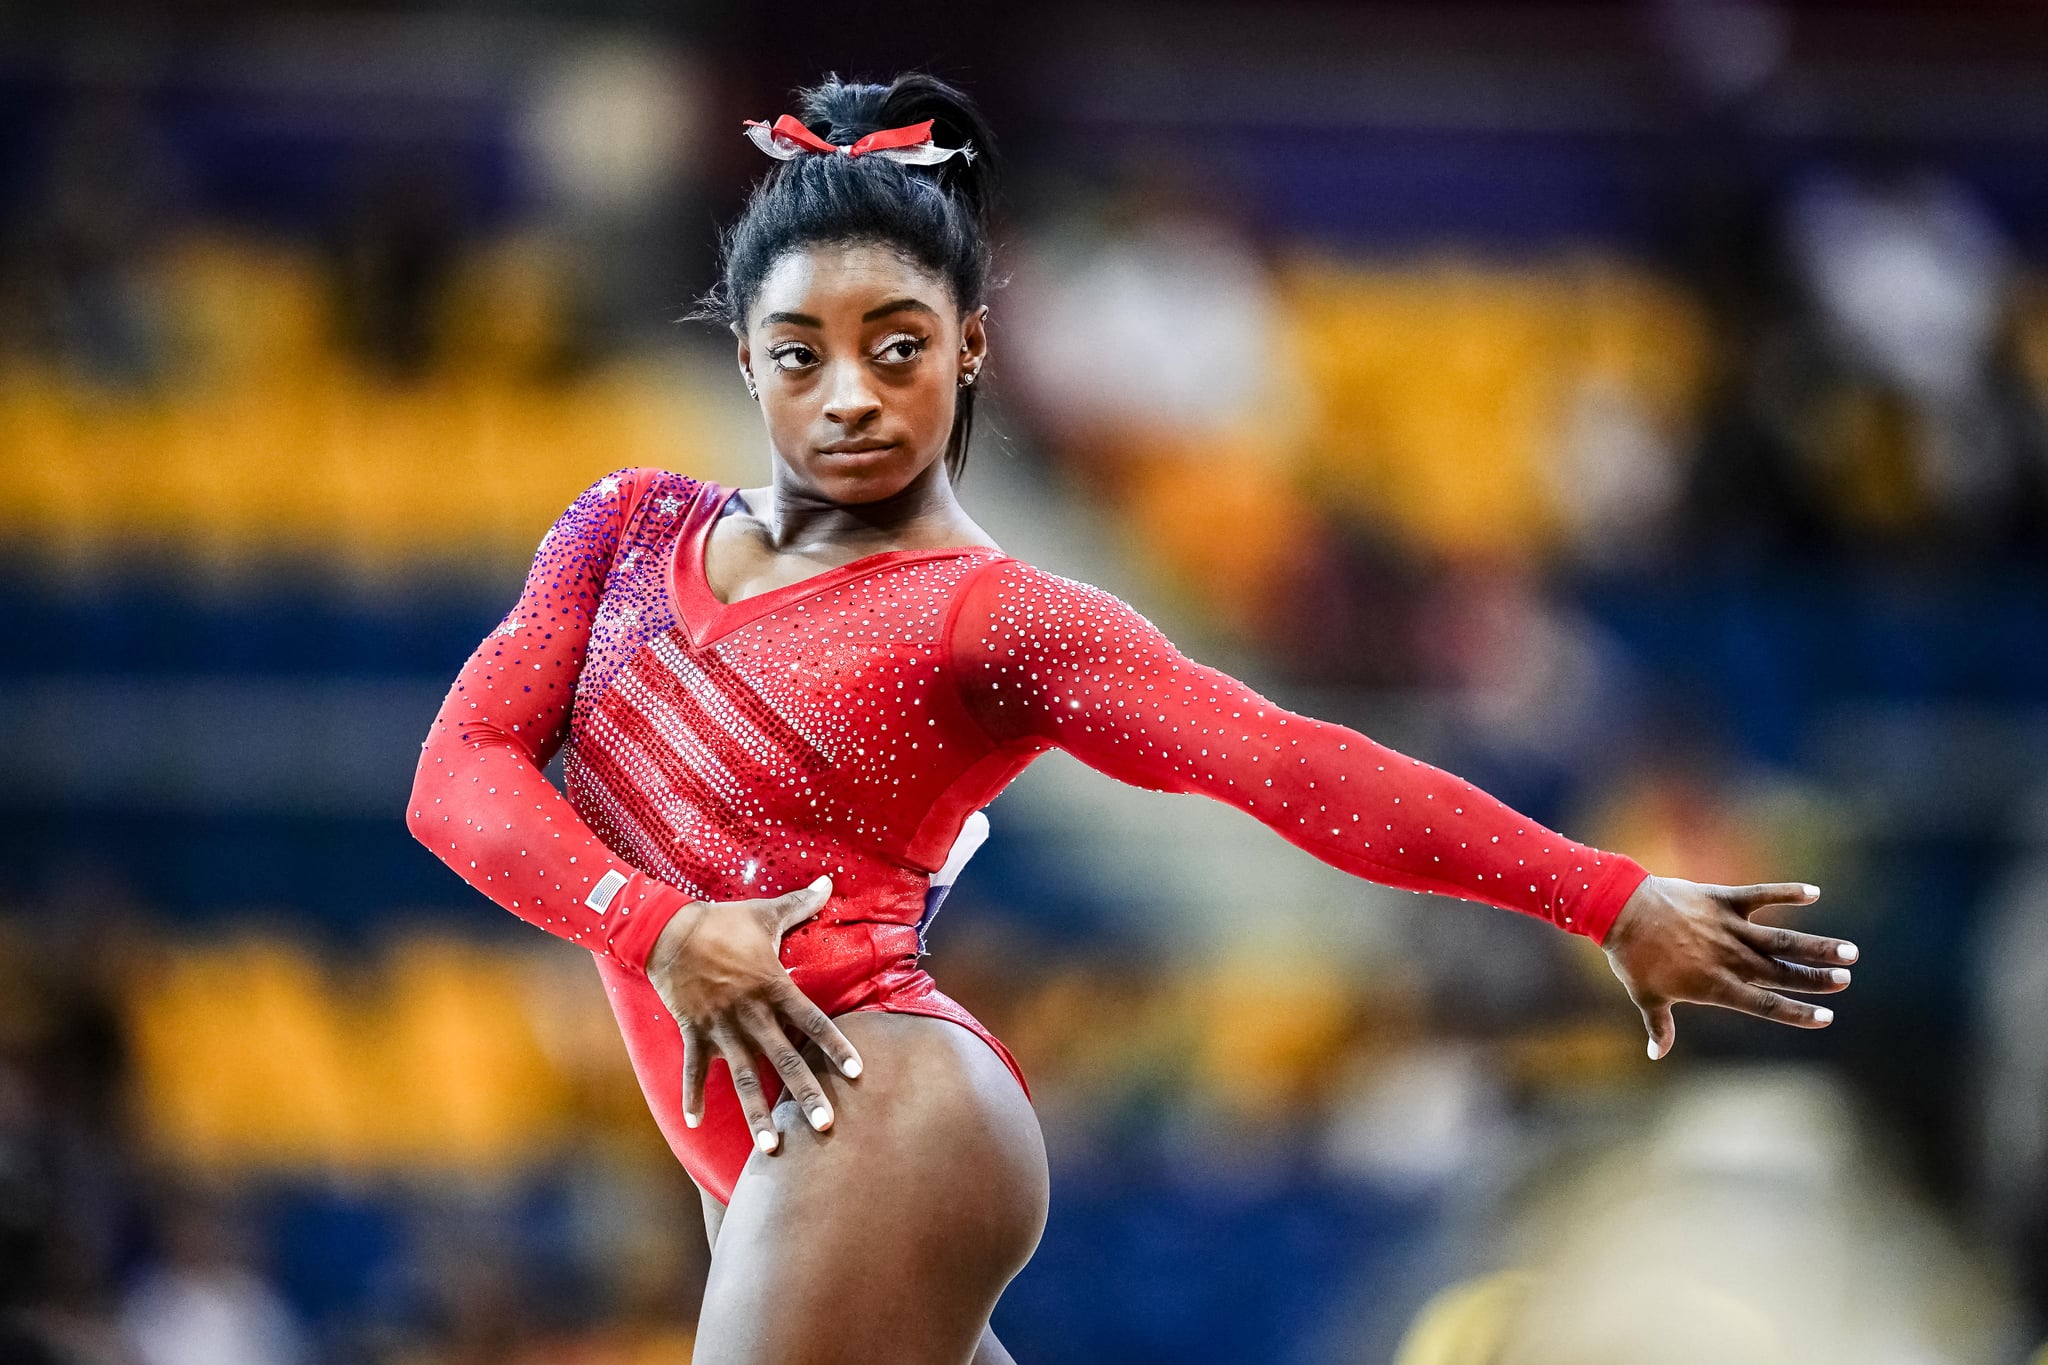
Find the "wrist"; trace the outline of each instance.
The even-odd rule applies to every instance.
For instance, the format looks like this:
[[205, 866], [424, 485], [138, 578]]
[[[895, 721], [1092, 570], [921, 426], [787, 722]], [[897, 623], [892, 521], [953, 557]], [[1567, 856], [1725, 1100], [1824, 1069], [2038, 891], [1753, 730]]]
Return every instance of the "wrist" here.
[[703, 901], [687, 900], [667, 913], [661, 931], [655, 938], [644, 959], [643, 970], [650, 975], [676, 962], [687, 950], [689, 943], [703, 922], [708, 905]]
[[612, 955], [627, 968], [643, 975], [664, 958], [656, 953], [666, 936], [674, 946], [671, 928], [693, 928], [696, 917], [681, 913], [696, 901], [688, 892], [636, 872], [619, 897], [621, 918], [609, 944]]
[[1631, 879], [1627, 893], [1612, 910], [1606, 926], [1599, 934], [1588, 934], [1607, 952], [1616, 952], [1633, 939], [1649, 915], [1648, 903], [1654, 893], [1653, 883], [1659, 880], [1646, 872]]
[[1629, 907], [1643, 894], [1643, 888], [1651, 879], [1651, 874], [1639, 864], [1623, 855], [1603, 852], [1600, 856], [1604, 866], [1577, 908], [1576, 921], [1566, 927], [1584, 935], [1603, 947], [1609, 946], [1616, 927]]

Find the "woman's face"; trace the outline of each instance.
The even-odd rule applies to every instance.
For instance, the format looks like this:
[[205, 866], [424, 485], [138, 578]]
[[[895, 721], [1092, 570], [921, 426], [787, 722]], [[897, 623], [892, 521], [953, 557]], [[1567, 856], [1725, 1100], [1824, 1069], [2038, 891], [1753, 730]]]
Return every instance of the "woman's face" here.
[[942, 459], [952, 429], [961, 375], [978, 370], [986, 354], [985, 307], [962, 315], [945, 281], [883, 245], [818, 245], [786, 253], [769, 269], [750, 307], [738, 347], [738, 362], [757, 390], [781, 482], [792, 479], [798, 488], [830, 502], [854, 504], [875, 502], [898, 494]]

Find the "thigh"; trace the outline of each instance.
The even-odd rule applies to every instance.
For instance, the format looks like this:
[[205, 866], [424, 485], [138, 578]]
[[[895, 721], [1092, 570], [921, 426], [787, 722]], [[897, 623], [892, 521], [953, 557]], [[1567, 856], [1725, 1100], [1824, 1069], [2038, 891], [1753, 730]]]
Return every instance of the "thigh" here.
[[[1015, 1359], [999, 1341], [990, 1327], [984, 1326], [969, 1365], [1016, 1365]], [[706, 1228], [708, 1245], [715, 1251], [726, 1206], [698, 1185]]]
[[829, 1133], [813, 1133], [790, 1102], [774, 1114], [784, 1141], [779, 1155], [751, 1157], [721, 1218], [693, 1359], [700, 1365], [808, 1365], [885, 1360], [911, 1365], [964, 1365], [976, 1352], [997, 1297], [1033, 1251], [1046, 1217], [1047, 1183], [1043, 1145], [1030, 1104], [1005, 1065], [982, 1040], [951, 1022], [922, 1016], [860, 1012], [837, 1020], [866, 1063], [860, 1080], [852, 1083], [817, 1069], [837, 1114]]

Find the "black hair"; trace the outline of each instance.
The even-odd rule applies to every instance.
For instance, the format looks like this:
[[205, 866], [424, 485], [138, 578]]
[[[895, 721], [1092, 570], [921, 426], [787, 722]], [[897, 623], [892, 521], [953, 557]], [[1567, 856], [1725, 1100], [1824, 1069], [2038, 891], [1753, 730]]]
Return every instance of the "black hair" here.
[[[836, 144], [849, 144], [869, 132], [933, 120], [933, 142], [942, 147], [970, 146], [972, 152], [931, 166], [904, 165], [884, 157], [808, 154], [774, 164], [755, 186], [740, 217], [721, 237], [719, 283], [700, 300], [689, 318], [740, 327], [767, 272], [789, 251], [813, 244], [872, 243], [895, 249], [946, 280], [963, 312], [980, 305], [989, 286], [992, 256], [990, 227], [996, 168], [992, 135], [982, 115], [964, 93], [931, 75], [906, 72], [886, 85], [843, 81], [835, 75], [796, 93], [798, 117], [811, 131]], [[945, 455], [948, 473], [956, 478], [963, 472], [972, 429], [975, 388], [963, 387], [957, 393], [956, 417]]]

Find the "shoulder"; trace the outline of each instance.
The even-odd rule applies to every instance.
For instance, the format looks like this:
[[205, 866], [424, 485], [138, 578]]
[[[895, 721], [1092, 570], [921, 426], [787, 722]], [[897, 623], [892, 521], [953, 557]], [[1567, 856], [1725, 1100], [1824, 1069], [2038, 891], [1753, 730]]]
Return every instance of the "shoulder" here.
[[1040, 640], [1104, 638], [1106, 633], [1153, 632], [1152, 624], [1121, 598], [1101, 588], [1005, 555], [986, 562], [975, 571], [968, 594], [985, 620], [1011, 634]]
[[573, 499], [556, 524], [559, 531], [567, 523], [594, 530], [608, 530], [615, 536], [623, 533], [631, 522], [651, 515], [663, 521], [679, 520], [705, 491], [715, 485], [658, 467], [624, 467], [607, 473], [590, 483]]
[[1112, 604], [1124, 610], [1131, 610], [1120, 598], [1101, 588], [1045, 569], [1026, 561], [999, 554], [984, 565], [978, 576], [988, 584], [989, 589], [1021, 604]]
[[649, 499], [671, 498], [682, 504], [694, 499], [702, 490], [711, 486], [707, 482], [658, 467], [620, 467], [600, 477], [585, 487], [571, 504], [571, 510], [605, 508], [624, 514]]

